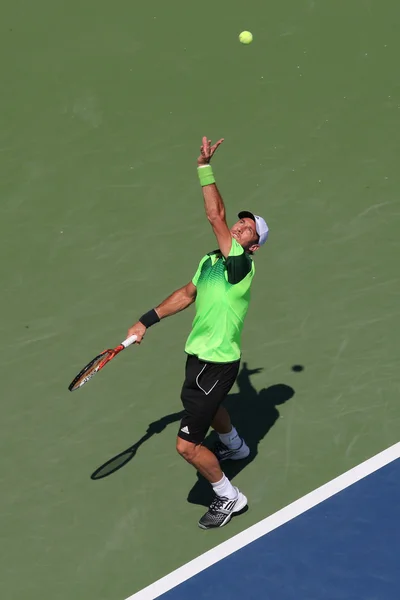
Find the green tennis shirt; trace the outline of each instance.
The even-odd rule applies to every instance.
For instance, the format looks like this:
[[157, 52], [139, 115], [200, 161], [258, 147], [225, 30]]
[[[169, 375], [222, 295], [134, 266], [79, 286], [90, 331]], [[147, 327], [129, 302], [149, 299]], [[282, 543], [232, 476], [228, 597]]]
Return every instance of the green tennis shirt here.
[[201, 360], [218, 363], [232, 362], [241, 358], [241, 337], [244, 321], [250, 301], [250, 289], [255, 270], [254, 262], [233, 237], [232, 246], [229, 254], [226, 259], [219, 250], [209, 253], [203, 257], [192, 280], [197, 289], [196, 304], [196, 314], [192, 325], [192, 329], [185, 346], [185, 352], [196, 356]]

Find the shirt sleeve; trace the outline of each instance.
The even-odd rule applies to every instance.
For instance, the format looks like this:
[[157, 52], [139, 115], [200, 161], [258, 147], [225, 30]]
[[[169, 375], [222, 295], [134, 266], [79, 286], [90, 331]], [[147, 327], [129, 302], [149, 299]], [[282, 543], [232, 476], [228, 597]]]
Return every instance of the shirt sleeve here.
[[208, 255], [205, 255], [201, 260], [199, 264], [196, 272], [192, 279], [192, 281], [193, 285], [197, 287], [197, 283], [201, 273], [202, 267], [204, 263], [209, 257]]
[[245, 278], [252, 269], [252, 260], [249, 255], [245, 253], [243, 247], [232, 237], [232, 244], [230, 252], [226, 260], [226, 265], [228, 282], [232, 284], [237, 284]]

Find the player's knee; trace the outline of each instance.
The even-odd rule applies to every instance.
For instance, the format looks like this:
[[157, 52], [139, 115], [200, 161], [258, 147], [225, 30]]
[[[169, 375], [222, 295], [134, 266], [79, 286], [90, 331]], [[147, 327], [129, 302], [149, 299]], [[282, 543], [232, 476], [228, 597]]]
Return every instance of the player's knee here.
[[198, 450], [198, 446], [191, 442], [182, 439], [182, 438], [178, 437], [176, 447], [177, 451], [187, 462], [192, 463], [195, 458], [197, 454]]

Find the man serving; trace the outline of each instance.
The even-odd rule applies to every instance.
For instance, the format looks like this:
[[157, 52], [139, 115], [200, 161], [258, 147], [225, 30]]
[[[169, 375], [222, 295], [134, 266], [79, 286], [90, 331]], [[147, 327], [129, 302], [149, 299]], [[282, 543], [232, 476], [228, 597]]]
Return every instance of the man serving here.
[[[247, 497], [231, 483], [221, 470], [220, 461], [244, 459], [249, 455], [249, 449], [232, 424], [228, 412], [221, 404], [234, 384], [239, 371], [241, 352], [241, 335], [250, 300], [250, 290], [255, 271], [252, 255], [266, 242], [268, 235], [268, 226], [263, 218], [248, 211], [239, 212], [239, 219], [231, 229], [227, 226], [224, 203], [216, 185], [210, 161], [223, 139], [211, 146], [211, 141], [203, 137], [199, 156], [197, 160], [198, 174], [203, 194], [206, 215], [218, 242], [218, 249], [209, 253], [203, 257], [193, 278], [189, 283], [173, 293], [158, 306], [145, 314], [128, 330], [128, 336], [137, 335], [137, 343], [141, 342], [148, 328], [166, 317], [176, 314], [195, 302], [196, 312], [191, 331], [186, 343], [185, 351], [187, 355], [185, 379], [181, 394], [184, 411], [177, 438], [177, 451], [185, 460], [196, 468], [211, 484], [215, 493], [215, 497], [208, 510], [201, 518], [198, 524], [203, 529], [221, 527], [229, 522], [233, 514], [241, 511], [247, 506]], [[210, 426], [216, 431], [220, 440], [213, 452], [202, 445]]]

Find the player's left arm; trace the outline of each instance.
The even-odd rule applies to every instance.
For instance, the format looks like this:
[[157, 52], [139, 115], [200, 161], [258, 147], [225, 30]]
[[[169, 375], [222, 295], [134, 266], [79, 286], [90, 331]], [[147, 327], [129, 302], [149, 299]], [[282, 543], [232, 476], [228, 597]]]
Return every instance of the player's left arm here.
[[211, 225], [218, 242], [219, 248], [226, 258], [230, 254], [232, 243], [232, 237], [226, 221], [225, 205], [216, 184], [209, 164], [212, 157], [216, 150], [223, 141], [223, 138], [211, 146], [211, 141], [203, 137], [199, 156], [197, 161], [198, 167], [198, 171], [202, 188], [205, 210], [207, 218]]

